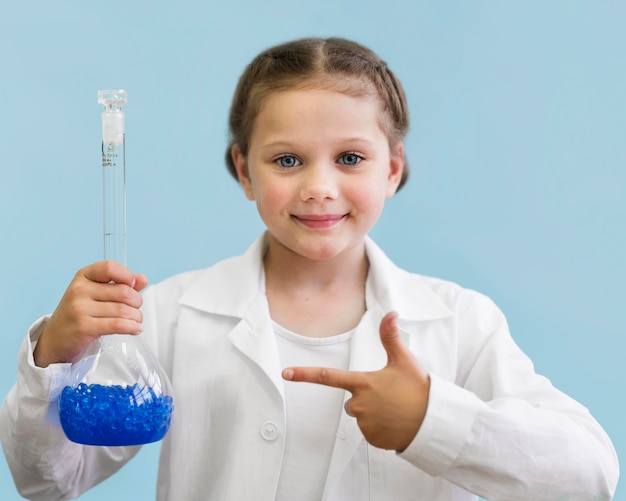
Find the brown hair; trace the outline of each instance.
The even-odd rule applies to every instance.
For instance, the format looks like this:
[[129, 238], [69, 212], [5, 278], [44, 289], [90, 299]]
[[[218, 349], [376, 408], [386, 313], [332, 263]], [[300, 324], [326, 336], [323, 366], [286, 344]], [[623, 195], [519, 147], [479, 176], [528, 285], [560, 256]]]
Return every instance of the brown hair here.
[[[229, 143], [226, 153], [226, 163], [229, 171], [237, 180], [237, 174], [231, 155], [233, 145], [238, 144], [242, 154], [246, 157], [254, 122], [265, 100], [271, 93], [294, 89], [321, 88], [334, 89], [352, 95], [373, 95], [380, 99], [383, 110], [381, 125], [392, 147], [403, 140], [409, 128], [409, 116], [406, 98], [402, 85], [384, 61], [369, 49], [355, 42], [339, 38], [304, 38], [275, 46], [260, 53], [246, 68], [240, 78], [233, 97], [229, 118]], [[409, 175], [408, 164], [405, 159], [403, 174], [398, 190], [404, 185]]]

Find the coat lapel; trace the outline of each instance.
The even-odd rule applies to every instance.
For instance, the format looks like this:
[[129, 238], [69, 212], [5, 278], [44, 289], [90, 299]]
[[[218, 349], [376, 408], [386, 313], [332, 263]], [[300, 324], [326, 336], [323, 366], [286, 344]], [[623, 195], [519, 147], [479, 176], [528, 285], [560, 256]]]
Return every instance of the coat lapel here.
[[[368, 309], [356, 330], [351, 343], [351, 349], [349, 371], [371, 371], [380, 369], [386, 365], [387, 355], [379, 339], [377, 326], [382, 316], [379, 309], [372, 310], [368, 303]], [[356, 419], [342, 412], [322, 498], [327, 499], [340, 479], [364, 438], [358, 426]], [[350, 398], [351, 394], [346, 391], [345, 400]]]
[[252, 361], [257, 364], [274, 385], [284, 401], [284, 385], [281, 374], [281, 366], [270, 317], [268, 305], [265, 295], [259, 293], [244, 317], [230, 333], [229, 337], [234, 346], [238, 349]]
[[280, 372], [280, 363], [273, 332], [267, 299], [260, 285], [264, 253], [266, 244], [264, 234], [242, 255], [228, 259], [204, 271], [197, 281], [192, 284], [180, 300], [180, 304], [213, 314], [232, 317], [240, 319], [234, 328], [229, 334], [229, 338], [236, 348], [261, 368], [283, 397], [283, 384]]

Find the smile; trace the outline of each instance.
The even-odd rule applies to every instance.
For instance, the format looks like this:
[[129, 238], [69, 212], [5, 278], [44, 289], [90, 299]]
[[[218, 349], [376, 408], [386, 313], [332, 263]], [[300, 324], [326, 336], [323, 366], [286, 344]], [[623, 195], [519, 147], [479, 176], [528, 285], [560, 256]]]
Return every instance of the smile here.
[[347, 214], [331, 214], [317, 215], [311, 214], [309, 215], [297, 215], [291, 216], [296, 220], [303, 225], [309, 228], [328, 228], [333, 226], [344, 220], [347, 216]]

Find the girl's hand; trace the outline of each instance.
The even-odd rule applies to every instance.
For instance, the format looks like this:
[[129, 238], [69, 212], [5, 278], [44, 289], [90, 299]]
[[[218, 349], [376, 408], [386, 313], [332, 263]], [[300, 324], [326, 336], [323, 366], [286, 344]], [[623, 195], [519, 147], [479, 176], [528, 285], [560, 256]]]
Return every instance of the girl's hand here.
[[139, 293], [147, 284], [147, 277], [135, 274], [125, 266], [113, 261], [101, 261], [79, 270], [67, 289], [56, 309], [45, 325], [35, 348], [34, 357], [37, 366], [46, 367], [52, 363], [73, 362], [77, 360], [89, 344], [101, 335], [110, 334], [139, 334], [142, 329], [142, 314], [139, 309], [142, 304], [142, 298]]
[[380, 323], [380, 335], [382, 343], [388, 355], [388, 363], [383, 369], [373, 372], [353, 372], [327, 368], [299, 367], [287, 368], [283, 370], [283, 377], [288, 380], [315, 383], [333, 387], [342, 388], [351, 392], [352, 396], [345, 404], [345, 410], [350, 416], [355, 417], [360, 428], [367, 441], [374, 446], [385, 449], [402, 451], [409, 445], [419, 430], [426, 413], [430, 384], [429, 378], [402, 342], [397, 327], [397, 313], [388, 313]]

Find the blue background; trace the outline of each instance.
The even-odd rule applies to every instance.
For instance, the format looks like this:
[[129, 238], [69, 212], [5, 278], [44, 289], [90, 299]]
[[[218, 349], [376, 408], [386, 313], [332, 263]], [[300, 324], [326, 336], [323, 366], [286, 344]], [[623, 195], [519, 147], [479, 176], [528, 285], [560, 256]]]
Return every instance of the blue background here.
[[[74, 1], [5, 2], [0, 17], [0, 250], [0, 313], [3, 325], [0, 355], [0, 397], [4, 397], [15, 380], [17, 352], [30, 322], [54, 308], [77, 269], [102, 257], [99, 89], [127, 89], [128, 264], [156, 282], [176, 272], [201, 267], [244, 250], [263, 228], [259, 218], [223, 165], [228, 107], [237, 79], [246, 64], [263, 48], [295, 37], [340, 35], [367, 44], [385, 58], [404, 83], [412, 111], [412, 127], [406, 143], [413, 178], [390, 203], [372, 235], [399, 265], [416, 272], [450, 279], [490, 295], [506, 313], [515, 339], [553, 383], [586, 405], [610, 434], [621, 457], [626, 453], [626, 433], [622, 417], [625, 380], [624, 347], [626, 179], [626, 4], [617, 1], [431, 2], [408, 0], [359, 0], [184, 2]], [[82, 497], [86, 500], [154, 499], [158, 445], [150, 445], [116, 475]], [[3, 456], [0, 460], [0, 500], [19, 500]]]

